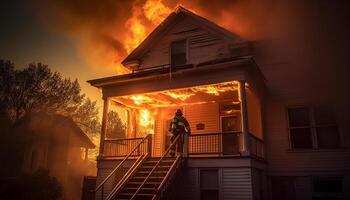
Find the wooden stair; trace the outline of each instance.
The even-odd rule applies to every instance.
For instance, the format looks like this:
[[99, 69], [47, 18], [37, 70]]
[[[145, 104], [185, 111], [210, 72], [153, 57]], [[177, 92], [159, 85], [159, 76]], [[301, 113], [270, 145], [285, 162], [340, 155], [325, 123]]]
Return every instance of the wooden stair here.
[[[143, 200], [150, 200], [154, 199], [157, 194], [157, 190], [160, 185], [166, 177], [170, 171], [172, 166], [177, 159], [174, 157], [164, 157], [159, 165], [154, 170], [153, 169], [155, 167], [160, 158], [148, 158], [142, 163], [140, 167], [136, 169], [134, 174], [127, 181], [121, 189], [116, 193], [112, 199], [119, 200], [131, 199], [134, 195], [134, 199]], [[147, 181], [143, 184], [148, 175]], [[153, 172], [149, 177], [152, 170]]]

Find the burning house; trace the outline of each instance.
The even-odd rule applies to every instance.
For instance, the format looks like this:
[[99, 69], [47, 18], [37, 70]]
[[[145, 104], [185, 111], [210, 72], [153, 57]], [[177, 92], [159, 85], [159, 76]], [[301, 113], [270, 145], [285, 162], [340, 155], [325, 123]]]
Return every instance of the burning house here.
[[[298, 185], [307, 185], [313, 182], [320, 190], [329, 180], [333, 184], [347, 184], [345, 173], [350, 165], [348, 161], [340, 167], [339, 160], [350, 157], [348, 152], [336, 156], [334, 163], [330, 162], [328, 167], [333, 167], [331, 179], [321, 177], [331, 173], [321, 166], [311, 173], [305, 162], [305, 166], [291, 165], [286, 168], [277, 168], [287, 159], [276, 152], [267, 152], [265, 148], [277, 142], [271, 139], [266, 143], [269, 133], [264, 130], [273, 130], [274, 126], [262, 119], [266, 114], [269, 121], [281, 113], [263, 113], [267, 87], [265, 78], [254, 60], [250, 42], [179, 6], [135, 49], [121, 63], [133, 72], [131, 73], [87, 81], [92, 85], [102, 90], [104, 104], [100, 150], [95, 198], [100, 199], [268, 199], [274, 195], [274, 199], [284, 199], [283, 195], [311, 195], [312, 189], [298, 193]], [[313, 115], [320, 114], [328, 128], [323, 131], [321, 124], [312, 134], [318, 136], [318, 140], [310, 135], [311, 128], [302, 123], [309, 120], [309, 109], [302, 107], [286, 108], [288, 128], [284, 140], [289, 138], [291, 150], [306, 149], [311, 145], [318, 146], [318, 149], [340, 149], [340, 137], [336, 126], [327, 109], [312, 110]], [[169, 150], [175, 143], [170, 141], [171, 134], [168, 130], [169, 124], [177, 109], [181, 109], [188, 120], [192, 130], [191, 135], [186, 135], [185, 140], [184, 154], [169, 158]], [[107, 138], [107, 121], [108, 111], [113, 108], [124, 111], [126, 123], [126, 138], [115, 139]], [[345, 199], [343, 192], [337, 186], [335, 195]], [[298, 154], [305, 160], [308, 156], [302, 153]], [[298, 162], [298, 158], [293, 155], [291, 159]], [[322, 155], [317, 153], [316, 157], [322, 159]], [[272, 158], [270, 167], [269, 158]]]

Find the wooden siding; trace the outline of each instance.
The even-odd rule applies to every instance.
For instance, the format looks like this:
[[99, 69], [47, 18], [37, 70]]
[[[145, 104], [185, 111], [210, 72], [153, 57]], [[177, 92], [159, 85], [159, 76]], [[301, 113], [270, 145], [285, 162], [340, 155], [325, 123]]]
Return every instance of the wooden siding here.
[[252, 183], [251, 179], [252, 173], [250, 168], [223, 168], [222, 173], [222, 183], [223, 199], [226, 200], [250, 200], [253, 198]]
[[182, 194], [180, 194], [182, 200], [199, 200], [199, 178], [198, 176], [199, 172], [198, 168], [187, 168], [184, 172], [183, 177], [183, 181], [181, 186], [181, 190], [178, 191]]
[[218, 34], [201, 27], [189, 18], [185, 18], [179, 22], [172, 27], [163, 37], [159, 38], [159, 40], [144, 56], [141, 61], [141, 67], [145, 68], [163, 65], [166, 65], [170, 63], [170, 42], [187, 39], [188, 48], [187, 61], [191, 64], [196, 64], [210, 60], [221, 58], [226, 58], [231, 56], [229, 48], [230, 44], [235, 42], [226, 40]]
[[[216, 103], [208, 103], [195, 105], [187, 106], [184, 107], [184, 114], [187, 119], [189, 123], [191, 128], [192, 134], [209, 133], [215, 133], [220, 132], [219, 121], [219, 108], [218, 103], [214, 102]], [[196, 125], [198, 124], [201, 123], [205, 125], [205, 126], [204, 130], [198, 130], [196, 129]]]
[[[264, 123], [266, 136], [265, 139], [267, 154], [269, 165], [270, 174], [275, 175], [315, 175], [341, 173], [350, 169], [350, 152], [348, 149], [328, 150], [298, 150], [289, 150], [289, 135], [287, 127], [287, 113], [285, 103], [269, 97], [265, 102], [264, 107]], [[350, 132], [345, 132], [340, 129], [340, 134], [345, 137]], [[343, 140], [345, 146], [348, 142]], [[339, 126], [342, 126], [341, 120]]]
[[250, 133], [261, 139], [263, 139], [262, 125], [261, 116], [261, 104], [259, 98], [249, 89], [247, 89], [247, 100], [248, 120], [248, 129]]

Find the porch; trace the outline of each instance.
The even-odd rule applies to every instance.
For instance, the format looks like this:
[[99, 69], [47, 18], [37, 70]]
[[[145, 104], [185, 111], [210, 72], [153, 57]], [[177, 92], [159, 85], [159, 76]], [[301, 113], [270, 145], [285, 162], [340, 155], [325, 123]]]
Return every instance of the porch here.
[[[248, 84], [244, 81], [234, 81], [220, 82], [211, 84], [203, 85], [144, 93], [109, 97], [105, 103], [105, 111], [104, 115], [106, 123], [103, 130], [104, 141], [101, 144], [100, 158], [107, 159], [122, 159], [137, 147], [133, 154], [136, 156], [147, 154], [153, 157], [161, 157], [170, 145], [170, 139], [172, 135], [168, 130], [170, 121], [173, 117], [176, 110], [181, 109], [188, 120], [193, 134], [184, 136], [186, 143], [184, 146], [185, 155], [191, 157], [208, 157], [251, 156], [262, 158], [264, 157], [262, 133], [260, 110], [260, 100]], [[124, 113], [125, 127], [124, 138], [113, 138], [110, 121], [109, 117], [113, 117], [110, 112]], [[139, 143], [145, 140], [146, 138], [147, 142]]]

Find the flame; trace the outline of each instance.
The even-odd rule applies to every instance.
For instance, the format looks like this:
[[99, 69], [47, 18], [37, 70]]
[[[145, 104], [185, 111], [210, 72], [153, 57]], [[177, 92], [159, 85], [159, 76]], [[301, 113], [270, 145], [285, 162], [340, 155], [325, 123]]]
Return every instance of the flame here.
[[161, 0], [148, 0], [143, 7], [144, 14], [147, 19], [151, 21], [154, 25], [158, 25], [159, 24], [171, 13], [171, 9], [163, 4]]
[[151, 102], [152, 100], [151, 98], [144, 95], [137, 95], [135, 96], [131, 96], [130, 99], [133, 100], [136, 105], [139, 105]]
[[[132, 17], [125, 22], [125, 27], [128, 31], [125, 37], [125, 48], [128, 54], [141, 43], [145, 39], [147, 35], [153, 28], [161, 23], [172, 11], [170, 8], [163, 4], [162, 0], [147, 0], [141, 9], [138, 5], [134, 5]], [[143, 18], [145, 18], [154, 25], [150, 26], [144, 22]]]
[[154, 134], [154, 123], [155, 125], [154, 113], [152, 113], [148, 110], [147, 109], [143, 109], [139, 111], [139, 119], [140, 133], [145, 134], [143, 135], [150, 134]]
[[[182, 104], [197, 103], [192, 101], [195, 99], [189, 99], [199, 93], [204, 93], [210, 95], [219, 96], [223, 93], [238, 90], [238, 81], [232, 81], [230, 82], [226, 82], [214, 84], [198, 86], [190, 88], [186, 88], [170, 90], [150, 93], [137, 95], [118, 97], [119, 100], [120, 98], [122, 103], [124, 99], [125, 100], [131, 100], [134, 105], [129, 106], [137, 108], [161, 107], [178, 106], [179, 104], [184, 105]], [[173, 100], [180, 100], [183, 102], [181, 103]], [[186, 102], [184, 101], [189, 100]], [[130, 102], [125, 104], [131, 103]]]
[[161, 94], [164, 94], [173, 98], [174, 99], [181, 99], [179, 100], [184, 101], [192, 96], [193, 96], [196, 94], [192, 92], [185, 92], [181, 93], [183, 92], [170, 91], [166, 91]]

